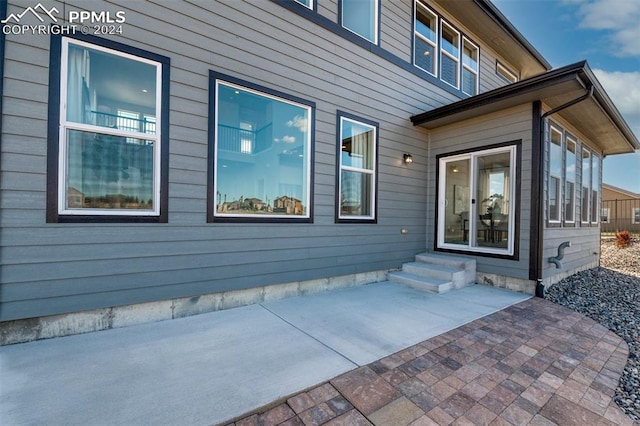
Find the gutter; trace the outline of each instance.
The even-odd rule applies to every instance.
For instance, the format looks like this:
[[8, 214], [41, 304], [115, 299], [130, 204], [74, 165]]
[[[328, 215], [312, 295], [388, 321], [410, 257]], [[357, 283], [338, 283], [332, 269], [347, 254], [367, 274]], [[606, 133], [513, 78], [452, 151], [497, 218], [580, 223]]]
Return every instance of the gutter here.
[[[532, 221], [536, 226], [532, 227], [530, 250], [531, 248], [530, 268], [535, 268], [534, 270], [530, 269], [530, 279], [537, 281], [535, 293], [536, 297], [544, 298], [545, 288], [543, 282], [542, 264], [544, 255], [544, 216], [541, 202], [544, 200], [544, 185], [542, 184], [543, 170], [543, 165], [542, 156], [545, 152], [545, 140], [544, 136], [545, 132], [545, 119], [552, 115], [592, 97], [594, 93], [594, 86], [590, 84], [583, 95], [564, 104], [554, 108], [539, 116], [538, 120], [534, 119], [538, 127], [537, 132], [534, 129], [533, 140], [538, 142], [538, 150], [539, 154], [538, 159], [540, 163], [534, 169], [538, 173], [537, 177], [531, 176], [537, 184], [532, 186]], [[537, 217], [533, 216], [534, 211]]]

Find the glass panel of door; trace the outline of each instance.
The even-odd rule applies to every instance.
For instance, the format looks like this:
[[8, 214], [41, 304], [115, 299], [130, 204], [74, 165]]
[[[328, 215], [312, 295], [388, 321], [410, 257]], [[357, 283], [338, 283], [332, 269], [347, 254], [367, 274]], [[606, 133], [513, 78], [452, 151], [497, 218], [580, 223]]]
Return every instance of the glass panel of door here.
[[475, 171], [476, 190], [475, 199], [477, 204], [475, 244], [476, 247], [487, 247], [504, 249], [508, 248], [509, 231], [510, 205], [510, 152], [502, 152], [493, 154], [477, 156]]
[[466, 154], [440, 159], [437, 242], [440, 247], [456, 249], [503, 253], [512, 251], [513, 185], [513, 163], [516, 151], [511, 147]]

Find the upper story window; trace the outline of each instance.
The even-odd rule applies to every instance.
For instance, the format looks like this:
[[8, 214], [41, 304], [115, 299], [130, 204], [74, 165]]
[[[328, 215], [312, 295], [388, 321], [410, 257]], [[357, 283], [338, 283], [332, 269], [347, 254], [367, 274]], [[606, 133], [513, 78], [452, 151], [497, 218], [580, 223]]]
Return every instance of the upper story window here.
[[379, 0], [341, 0], [339, 8], [341, 25], [345, 28], [354, 33], [375, 44], [378, 44], [378, 28]]
[[496, 74], [502, 78], [507, 82], [510, 83], [514, 83], [518, 81], [519, 80], [517, 74], [512, 71], [500, 62], [496, 62]]
[[422, 69], [435, 76], [437, 75], [437, 57], [438, 29], [438, 20], [436, 15], [420, 2], [416, 1], [415, 5], [414, 38], [414, 65]]
[[376, 218], [376, 178], [378, 127], [378, 123], [356, 117], [339, 111], [338, 116], [339, 136], [338, 145], [339, 149], [338, 192], [339, 196], [338, 205], [338, 221], [347, 220], [351, 221], [355, 220], [363, 222], [374, 222]]
[[478, 47], [476, 46], [465, 37], [463, 37], [462, 60], [462, 91], [469, 95], [474, 95], [478, 93], [478, 73], [479, 51]]
[[479, 66], [480, 52], [479, 47], [466, 37], [452, 25], [443, 19], [430, 9], [426, 5], [422, 0], [414, 0], [414, 29], [413, 52], [413, 64], [423, 70], [456, 89], [470, 96], [476, 95], [479, 90]]
[[[115, 43], [92, 38], [95, 43], [65, 37], [52, 40], [52, 64], [59, 60], [59, 67], [52, 66], [53, 70], [59, 70], [59, 74], [50, 78], [59, 82], [59, 107], [50, 121], [59, 125], [50, 134], [50, 155], [57, 156], [48, 173], [48, 222], [108, 219], [119, 221], [134, 220], [166, 221], [168, 156], [168, 77], [169, 59]], [[59, 50], [60, 58], [53, 57]]]
[[310, 9], [313, 9], [314, 5], [313, 6], [314, 0], [293, 0], [305, 6]]
[[210, 126], [210, 169], [212, 176], [209, 191], [209, 221], [311, 221], [312, 155], [313, 124], [315, 104], [307, 101], [227, 76], [211, 72], [211, 86], [213, 111]]
[[459, 86], [458, 68], [460, 60], [459, 56], [460, 48], [460, 34], [454, 28], [444, 21], [443, 20], [441, 26], [440, 49], [440, 78], [447, 83], [456, 88], [460, 87]]

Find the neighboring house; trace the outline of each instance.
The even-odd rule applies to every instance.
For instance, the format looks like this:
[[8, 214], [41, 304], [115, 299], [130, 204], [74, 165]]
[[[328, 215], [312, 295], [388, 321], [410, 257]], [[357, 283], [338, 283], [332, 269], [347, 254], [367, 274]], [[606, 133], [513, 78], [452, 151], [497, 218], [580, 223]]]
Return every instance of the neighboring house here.
[[[377, 281], [426, 250], [476, 260], [476, 281], [527, 291], [598, 264], [602, 157], [639, 149], [637, 140], [585, 61], [554, 70], [488, 0], [324, 0], [143, 2], [95, 1], [88, 3], [97, 16], [125, 18], [95, 30], [114, 34], [21, 34], [9, 27], [3, 34], [2, 143], [0, 209], [0, 320], [4, 329], [22, 327], [36, 338], [133, 323], [135, 314], [153, 321], [288, 295]], [[33, 22], [34, 1], [2, 1], [8, 26]], [[70, 11], [83, 10], [85, 1], [50, 1], [45, 6], [57, 8], [58, 24], [65, 27]], [[571, 243], [559, 267], [549, 261], [565, 240]], [[61, 321], [55, 328], [41, 325], [51, 315]]]
[[625, 230], [634, 233], [640, 233], [640, 194], [603, 183], [602, 186], [601, 228], [603, 232], [611, 233]]

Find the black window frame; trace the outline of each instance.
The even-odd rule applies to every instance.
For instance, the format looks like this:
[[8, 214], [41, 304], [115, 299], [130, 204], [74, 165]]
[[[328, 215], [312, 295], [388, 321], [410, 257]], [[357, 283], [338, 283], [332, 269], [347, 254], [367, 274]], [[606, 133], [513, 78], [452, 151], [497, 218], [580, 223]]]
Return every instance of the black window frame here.
[[[349, 113], [344, 111], [338, 110], [336, 114], [336, 157], [335, 212], [335, 223], [354, 223], [373, 224], [377, 223], [378, 215], [378, 172], [379, 142], [379, 133], [380, 127], [378, 122]], [[375, 151], [373, 160], [374, 164], [373, 179], [373, 207], [372, 218], [366, 218], [359, 216], [353, 218], [345, 217], [340, 215], [340, 209], [341, 193], [340, 195], [342, 164], [341, 160], [342, 146], [341, 122], [343, 118], [356, 122], [370, 126], [375, 128], [375, 134], [374, 147]]]
[[[209, 69], [209, 111], [208, 136], [207, 219], [207, 223], [314, 223], [314, 176], [316, 103], [312, 101], [226, 74]], [[216, 163], [217, 159], [216, 152], [216, 113], [215, 109], [217, 96], [216, 86], [218, 80], [259, 92], [264, 94], [310, 107], [309, 154], [308, 188], [309, 200], [307, 208], [308, 216], [298, 217], [292, 215], [287, 217], [275, 217], [269, 216], [259, 217], [249, 216], [245, 217], [241, 215], [235, 216], [216, 216], [215, 206], [216, 196], [215, 191]]]
[[[168, 186], [169, 164], [169, 115], [170, 85], [170, 58], [165, 56], [122, 43], [90, 35], [52, 35], [50, 42], [50, 59], [47, 146], [47, 190], [46, 223], [168, 223]], [[78, 214], [71, 215], [59, 213], [59, 186], [60, 172], [59, 168], [60, 142], [59, 130], [60, 116], [62, 56], [62, 42], [64, 38], [73, 39], [156, 62], [160, 63], [162, 72], [161, 81], [160, 130], [159, 147], [160, 151], [159, 196], [159, 213], [155, 215], [137, 215], [134, 210], [131, 215], [95, 214], [88, 215]]]

